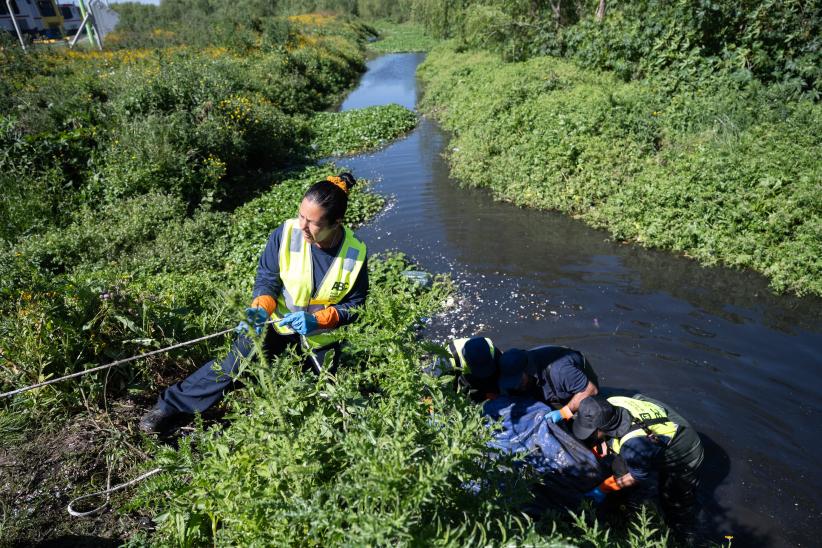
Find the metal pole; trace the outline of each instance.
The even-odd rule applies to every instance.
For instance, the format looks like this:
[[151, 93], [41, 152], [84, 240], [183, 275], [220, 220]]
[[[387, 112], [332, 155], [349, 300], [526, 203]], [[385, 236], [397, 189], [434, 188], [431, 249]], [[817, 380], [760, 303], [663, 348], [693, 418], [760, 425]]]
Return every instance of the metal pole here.
[[83, 20], [88, 37], [91, 44], [97, 46], [100, 50], [102, 48], [96, 37], [96, 30], [90, 21], [91, 10], [87, 8], [85, 0], [78, 0], [78, 5], [81, 14], [84, 18]]
[[90, 0], [89, 5], [89, 12], [91, 16], [90, 23], [92, 26], [96, 42], [99, 50], [102, 51], [103, 47], [102, 37], [97, 26], [97, 22], [93, 12], [91, 9], [91, 6], [94, 0]]
[[72, 48], [76, 43], [84, 29], [84, 26], [89, 16], [87, 15], [86, 15], [78, 28], [76, 33], [75, 35], [70, 42], [69, 47]]
[[19, 27], [16, 19], [15, 14], [12, 8], [12, 0], [6, 0], [6, 5], [12, 21], [20, 42], [21, 46], [24, 51], [27, 51], [22, 34]]
[[316, 355], [313, 351], [305, 336], [300, 334], [299, 336], [301, 343], [302, 347], [308, 352], [309, 356], [315, 370], [318, 375], [322, 373], [322, 366], [319, 361]]

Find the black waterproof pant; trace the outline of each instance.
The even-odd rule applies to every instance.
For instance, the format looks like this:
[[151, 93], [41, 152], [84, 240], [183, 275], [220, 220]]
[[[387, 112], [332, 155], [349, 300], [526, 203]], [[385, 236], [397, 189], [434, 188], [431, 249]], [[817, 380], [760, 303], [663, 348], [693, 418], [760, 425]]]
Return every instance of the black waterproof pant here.
[[[219, 363], [219, 368], [215, 368], [216, 360], [211, 360], [183, 380], [167, 388], [159, 397], [158, 404], [163, 409], [186, 413], [203, 412], [221, 400], [225, 394], [239, 385], [236, 376], [242, 358], [247, 357], [254, 348], [253, 341], [244, 335], [238, 335], [234, 341], [230, 353]], [[283, 353], [290, 347], [300, 347], [299, 335], [281, 335], [269, 327], [266, 331], [263, 347], [267, 361]], [[306, 369], [318, 370], [313, 360], [322, 365], [328, 352], [333, 351], [332, 371], [337, 368], [340, 353], [338, 343], [315, 351], [306, 358]]]
[[665, 463], [659, 474], [659, 490], [662, 509], [669, 526], [676, 531], [692, 529], [695, 522], [697, 499], [696, 494], [700, 481], [699, 476], [703, 461], [704, 453], [698, 436], [691, 427], [683, 427], [665, 452]]
[[665, 450], [658, 477], [658, 487], [661, 507], [667, 523], [675, 533], [687, 534], [693, 530], [697, 509], [697, 491], [700, 481], [700, 473], [704, 458], [704, 451], [698, 435], [691, 425], [682, 417], [668, 406], [644, 395], [638, 394], [634, 398], [654, 403], [666, 409], [669, 418], [681, 427]]

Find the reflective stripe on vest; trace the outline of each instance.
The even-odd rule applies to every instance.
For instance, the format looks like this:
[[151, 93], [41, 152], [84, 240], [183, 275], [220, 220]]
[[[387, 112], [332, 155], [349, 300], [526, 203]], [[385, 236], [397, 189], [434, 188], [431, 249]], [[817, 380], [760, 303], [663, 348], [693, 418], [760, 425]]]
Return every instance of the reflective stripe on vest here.
[[[468, 338], [453, 339], [449, 344], [449, 349], [451, 353], [450, 361], [453, 368], [459, 368], [463, 374], [470, 374], [470, 367], [464, 355], [464, 349], [467, 342], [474, 337]], [[495, 356], [495, 348], [492, 340], [486, 337], [484, 339], [489, 347], [489, 352], [493, 360]]]
[[[633, 418], [643, 421], [651, 432], [659, 436], [665, 436], [670, 440], [674, 437], [679, 427], [677, 424], [667, 419], [667, 412], [659, 406], [652, 403], [631, 398], [615, 396], [606, 399], [612, 405], [624, 408], [630, 413]], [[615, 453], [619, 454], [622, 445], [630, 439], [648, 435], [643, 428], [639, 427], [630, 431], [622, 437], [611, 440], [610, 447]]]
[[[336, 256], [322, 280], [318, 289], [314, 293], [311, 245], [306, 242], [296, 219], [289, 219], [284, 223], [279, 252], [279, 274], [283, 284], [283, 289], [277, 299], [277, 306], [271, 318], [278, 320], [290, 312], [304, 311], [313, 313], [342, 301], [352, 288], [364, 263], [366, 255], [366, 245], [355, 238], [352, 231], [344, 227], [344, 238]], [[318, 329], [305, 337], [308, 343], [313, 347], [321, 346], [334, 342], [335, 338], [326, 331]], [[286, 327], [281, 327], [274, 323], [274, 328], [281, 334], [294, 334], [293, 329]]]

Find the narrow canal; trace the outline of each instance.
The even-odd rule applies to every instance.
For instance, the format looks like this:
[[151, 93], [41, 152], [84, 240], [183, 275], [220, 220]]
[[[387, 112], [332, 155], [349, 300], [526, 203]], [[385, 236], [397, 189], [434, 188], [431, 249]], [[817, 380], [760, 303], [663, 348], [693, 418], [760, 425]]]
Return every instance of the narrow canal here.
[[[358, 231], [372, 253], [392, 249], [408, 253], [427, 271], [450, 273], [460, 286], [455, 310], [433, 319], [428, 335], [438, 339], [479, 334], [491, 337], [502, 349], [557, 343], [577, 348], [589, 357], [604, 387], [642, 392], [668, 403], [687, 417], [701, 434], [707, 454], [701, 498], [704, 508], [701, 522], [707, 536], [718, 543], [731, 534], [735, 546], [816, 546], [822, 515], [822, 476], [816, 466], [822, 452], [820, 425], [822, 332], [822, 301], [773, 295], [760, 275], [719, 268], [702, 268], [689, 259], [608, 240], [608, 235], [562, 215], [516, 208], [493, 200], [482, 191], [461, 188], [449, 178], [444, 154], [448, 149], [448, 136], [432, 121], [423, 117], [416, 131], [376, 153], [334, 160], [360, 177], [375, 180], [374, 190], [390, 197], [390, 206], [378, 219]], [[419, 94], [414, 71], [423, 58], [422, 54], [395, 54], [372, 59], [359, 87], [343, 102], [342, 110], [395, 102], [414, 109]]]

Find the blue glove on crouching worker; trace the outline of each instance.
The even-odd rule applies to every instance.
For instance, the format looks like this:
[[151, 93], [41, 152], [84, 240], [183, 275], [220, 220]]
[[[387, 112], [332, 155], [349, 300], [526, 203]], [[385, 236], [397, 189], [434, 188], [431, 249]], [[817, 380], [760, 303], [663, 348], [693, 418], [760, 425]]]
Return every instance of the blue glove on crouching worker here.
[[302, 311], [286, 314], [278, 323], [279, 326], [284, 327], [289, 327], [299, 334], [305, 335], [317, 329], [318, 327], [318, 321], [315, 315]]
[[235, 329], [236, 332], [242, 334], [249, 333], [253, 329], [257, 335], [261, 334], [265, 325], [268, 320], [268, 313], [263, 307], [250, 307], [245, 309], [247, 320], [241, 321]]
[[594, 504], [599, 505], [603, 503], [606, 499], [606, 495], [598, 486], [592, 490], [588, 492], [583, 495], [584, 497], [593, 500]]
[[553, 410], [545, 416], [555, 424], [560, 423], [564, 418], [560, 410]]

